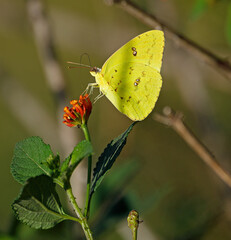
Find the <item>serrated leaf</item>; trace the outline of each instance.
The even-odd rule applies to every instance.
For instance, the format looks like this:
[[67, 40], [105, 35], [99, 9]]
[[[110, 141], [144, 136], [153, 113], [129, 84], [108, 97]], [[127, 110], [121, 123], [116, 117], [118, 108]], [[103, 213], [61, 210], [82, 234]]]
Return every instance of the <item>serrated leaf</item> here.
[[93, 177], [90, 196], [91, 195], [92, 197], [92, 195], [100, 184], [108, 170], [110, 170], [110, 169], [119, 155], [123, 148], [126, 143], [127, 137], [128, 135], [131, 131], [136, 122], [133, 122], [127, 130], [108, 144], [104, 151], [99, 158], [95, 168], [93, 172]]
[[17, 143], [14, 150], [13, 158], [11, 166], [11, 170], [12, 174], [16, 181], [17, 181], [22, 184], [24, 184], [29, 178], [38, 176], [44, 174], [48, 176], [52, 176], [52, 172], [50, 168], [48, 167], [47, 160], [54, 156], [49, 145], [45, 144], [41, 138], [39, 137], [31, 137]]
[[46, 229], [50, 228], [54, 226], [58, 223], [62, 221], [67, 219], [66, 214], [64, 214], [60, 201], [55, 189], [55, 185], [50, 177], [44, 175], [29, 179], [28, 183], [24, 186], [20, 195], [18, 199], [16, 199], [12, 205], [12, 207], [18, 219], [31, 227], [38, 229]]

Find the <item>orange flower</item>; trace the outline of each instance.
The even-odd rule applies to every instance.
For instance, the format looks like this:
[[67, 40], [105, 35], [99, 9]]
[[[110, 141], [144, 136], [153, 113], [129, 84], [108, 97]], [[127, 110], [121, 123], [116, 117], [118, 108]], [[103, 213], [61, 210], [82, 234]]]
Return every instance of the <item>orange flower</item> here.
[[91, 102], [88, 94], [83, 95], [85, 96], [80, 95], [79, 100], [74, 100], [70, 101], [70, 104], [73, 106], [70, 108], [66, 106], [64, 109], [64, 113], [65, 112], [63, 116], [64, 120], [63, 123], [70, 127], [79, 126], [85, 123], [87, 123], [89, 117], [92, 109], [92, 104]]

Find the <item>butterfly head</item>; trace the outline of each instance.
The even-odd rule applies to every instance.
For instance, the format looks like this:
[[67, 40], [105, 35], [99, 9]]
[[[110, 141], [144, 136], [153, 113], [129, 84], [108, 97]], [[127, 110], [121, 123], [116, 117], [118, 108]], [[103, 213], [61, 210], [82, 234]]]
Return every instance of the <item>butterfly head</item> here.
[[92, 69], [91, 67], [90, 74], [95, 77], [97, 74], [101, 72], [101, 69], [96, 67], [93, 67]]

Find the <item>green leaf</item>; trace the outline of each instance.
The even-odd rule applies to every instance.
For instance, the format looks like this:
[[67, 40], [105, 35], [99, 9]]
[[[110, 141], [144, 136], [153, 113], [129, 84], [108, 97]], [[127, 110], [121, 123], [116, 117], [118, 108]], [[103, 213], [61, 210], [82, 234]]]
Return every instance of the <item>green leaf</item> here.
[[92, 195], [100, 184], [108, 170], [110, 170], [110, 169], [119, 155], [126, 143], [126, 142], [128, 135], [132, 129], [136, 122], [132, 123], [129, 128], [123, 133], [112, 141], [108, 145], [104, 150], [104, 151], [99, 158], [93, 173], [93, 177], [90, 196], [91, 195], [92, 197]]
[[84, 140], [82, 141], [76, 145], [72, 153], [66, 158], [61, 167], [61, 174], [59, 179], [63, 182], [65, 183], [67, 179], [69, 179], [70, 178], [72, 173], [80, 162], [86, 157], [87, 157], [92, 154], [93, 150], [92, 146], [90, 142], [86, 140]]
[[68, 219], [73, 220], [69, 215], [64, 214], [60, 201], [55, 189], [55, 185], [50, 177], [43, 175], [37, 177], [29, 179], [28, 183], [24, 186], [20, 195], [18, 199], [16, 199], [12, 205], [12, 207], [18, 219], [31, 227], [38, 229], [46, 229], [50, 228], [54, 226], [58, 223], [64, 220]]
[[48, 176], [52, 176], [52, 171], [49, 167], [47, 161], [48, 160], [52, 157], [53, 157], [53, 154], [49, 145], [45, 144], [41, 138], [37, 137], [31, 137], [17, 143], [14, 150], [13, 159], [11, 166], [11, 170], [12, 174], [16, 181], [17, 181], [22, 184], [24, 184], [29, 178], [37, 176], [44, 174]]
[[[109, 209], [113, 206], [118, 195], [130, 182], [131, 180], [137, 172], [140, 166], [139, 162], [137, 160], [125, 159], [122, 164], [118, 164], [120, 165], [116, 167], [114, 167], [110, 170], [110, 174], [106, 175], [97, 192], [97, 195], [94, 196], [94, 199], [91, 204], [91, 216], [94, 216], [94, 214], [98, 214], [101, 215], [102, 211], [100, 210], [104, 209], [108, 202], [112, 203], [113, 202], [108, 209], [110, 213]], [[101, 220], [98, 221], [100, 222], [96, 221], [100, 224], [101, 224]]]
[[66, 171], [68, 169], [71, 156], [70, 154], [62, 163], [60, 171], [62, 173]]
[[81, 161], [84, 158], [92, 154], [93, 150], [92, 146], [90, 142], [86, 140], [83, 140], [75, 146], [74, 150], [72, 152], [65, 160], [62, 164], [61, 168], [61, 172], [65, 172], [68, 168], [70, 164], [72, 167], [72, 168], [77, 166]]
[[54, 170], [58, 170], [60, 165], [60, 157], [58, 152], [57, 155], [55, 157], [51, 155], [49, 157], [46, 162], [50, 169], [54, 171]]
[[82, 141], [76, 145], [72, 153], [71, 152], [70, 163], [73, 166], [77, 166], [81, 161], [84, 158], [90, 155], [93, 151], [92, 146], [90, 142], [86, 140], [84, 140]]

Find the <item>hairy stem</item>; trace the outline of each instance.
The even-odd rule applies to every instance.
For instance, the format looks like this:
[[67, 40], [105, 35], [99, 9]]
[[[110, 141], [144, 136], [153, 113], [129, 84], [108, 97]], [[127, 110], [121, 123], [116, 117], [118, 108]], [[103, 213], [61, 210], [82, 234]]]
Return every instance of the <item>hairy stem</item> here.
[[74, 209], [76, 214], [80, 220], [80, 223], [81, 225], [87, 240], [93, 240], [92, 234], [89, 227], [87, 220], [82, 213], [81, 210], [76, 202], [75, 198], [72, 191], [71, 187], [69, 187], [66, 191], [66, 192], [71, 203]]

